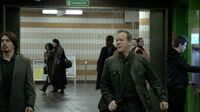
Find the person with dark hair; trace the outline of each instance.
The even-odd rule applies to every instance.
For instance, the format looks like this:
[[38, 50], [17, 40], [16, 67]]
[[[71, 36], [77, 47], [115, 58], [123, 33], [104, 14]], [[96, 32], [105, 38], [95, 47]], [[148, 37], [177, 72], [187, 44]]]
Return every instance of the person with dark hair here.
[[18, 47], [17, 38], [15, 34], [11, 32], [5, 32], [0, 35], [1, 45], [1, 50], [2, 54], [0, 57], [0, 112], [33, 112], [36, 96], [32, 70], [31, 68], [29, 59], [26, 58], [22, 56], [18, 55], [17, 50]]
[[97, 76], [96, 89], [98, 90], [100, 87], [101, 78], [104, 64], [105, 59], [106, 59], [111, 56], [112, 56], [114, 52], [116, 49], [117, 48], [113, 45], [114, 37], [112, 35], [108, 35], [106, 39], [106, 46], [104, 46], [101, 50], [101, 51], [97, 64], [97, 72], [98, 72]]
[[53, 60], [53, 55], [52, 57], [53, 53], [52, 55], [53, 47], [54, 46], [50, 43], [47, 43], [45, 46], [45, 50], [46, 50], [44, 53], [44, 61], [46, 65], [44, 69], [44, 73], [46, 71], [48, 75], [48, 78], [47, 76], [46, 80], [43, 85], [42, 89], [40, 89], [41, 91], [46, 92], [46, 90], [49, 84], [52, 84], [53, 82], [52, 68]]
[[144, 48], [143, 49], [144, 43], [144, 42], [143, 38], [138, 38], [137, 41], [137, 46], [134, 50], [134, 53], [140, 54], [144, 56], [144, 58], [145, 56], [147, 60], [150, 61], [150, 58], [148, 54]]
[[65, 86], [67, 83], [66, 70], [64, 66], [64, 62], [66, 58], [67, 59], [65, 55], [65, 51], [64, 50], [60, 44], [59, 40], [57, 39], [53, 39], [53, 44], [54, 48], [53, 53], [54, 58], [52, 59], [54, 60], [53, 63], [52, 67], [53, 81], [54, 79], [53, 84], [54, 90], [51, 92], [57, 92], [58, 89], [61, 89], [60, 93], [64, 93]]
[[104, 65], [100, 87], [102, 96], [99, 103], [98, 107], [100, 111], [101, 112], [108, 112], [112, 111], [117, 112], [147, 112], [145, 111], [152, 112], [152, 111], [153, 106], [150, 97], [150, 95], [146, 87], [146, 82], [144, 81], [148, 80], [150, 84], [153, 89], [153, 91], [158, 98], [160, 102], [160, 109], [165, 111], [168, 107], [167, 98], [166, 98], [164, 89], [163, 89], [159, 80], [157, 76], [153, 71], [151, 67], [149, 62], [142, 56], [134, 53], [129, 50], [131, 43], [132, 37], [130, 33], [124, 30], [121, 30], [117, 32], [116, 41], [116, 43], [118, 54], [112, 56], [106, 59]]
[[188, 40], [186, 36], [182, 35], [181, 36], [177, 36], [174, 41], [174, 47], [167, 52], [167, 69], [166, 80], [168, 91], [169, 110], [169, 112], [184, 112], [184, 108], [186, 95], [186, 90], [188, 83], [188, 73], [186, 72], [196, 72], [194, 73], [200, 72], [200, 67], [188, 65], [187, 61], [182, 54], [185, 50], [187, 48]]
[[132, 38], [130, 49], [130, 51], [134, 52], [134, 51], [137, 46], [137, 39], [135, 37], [133, 40]]

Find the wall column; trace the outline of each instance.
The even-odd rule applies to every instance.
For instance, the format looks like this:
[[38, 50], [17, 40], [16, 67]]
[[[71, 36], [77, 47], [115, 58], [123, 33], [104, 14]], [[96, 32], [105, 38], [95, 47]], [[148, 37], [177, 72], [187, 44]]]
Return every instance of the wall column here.
[[140, 10], [139, 13], [139, 37], [143, 38], [144, 40], [144, 48], [148, 53], [150, 57], [150, 11], [148, 10]]

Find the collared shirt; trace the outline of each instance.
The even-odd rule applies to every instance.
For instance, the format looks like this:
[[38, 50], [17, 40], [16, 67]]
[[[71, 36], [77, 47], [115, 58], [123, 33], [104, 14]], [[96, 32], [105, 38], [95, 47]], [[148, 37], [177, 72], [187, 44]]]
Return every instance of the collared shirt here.
[[3, 82], [3, 88], [4, 94], [5, 94], [9, 95], [10, 93], [12, 82], [13, 70], [14, 68], [15, 56], [13, 56], [10, 61], [8, 61], [2, 58], [1, 67]]

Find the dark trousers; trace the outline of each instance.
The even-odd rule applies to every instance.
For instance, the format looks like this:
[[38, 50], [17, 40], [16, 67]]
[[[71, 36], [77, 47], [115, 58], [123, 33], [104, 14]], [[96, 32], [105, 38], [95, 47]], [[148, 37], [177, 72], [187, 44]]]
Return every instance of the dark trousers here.
[[146, 112], [144, 106], [140, 103], [124, 103], [122, 106], [122, 107], [119, 112]]
[[[115, 111], [112, 112], [147, 112], [146, 111], [142, 104], [140, 103], [123, 103], [121, 107], [119, 107], [121, 108]], [[112, 111], [106, 110], [102, 111], [99, 112], [110, 112]]]
[[169, 112], [184, 112], [185, 101], [186, 97], [186, 89], [185, 87], [177, 86], [178, 87], [168, 88], [168, 96], [169, 108]]
[[48, 80], [48, 76], [46, 80], [43, 84], [42, 91], [43, 89], [44, 93], [50, 84]]

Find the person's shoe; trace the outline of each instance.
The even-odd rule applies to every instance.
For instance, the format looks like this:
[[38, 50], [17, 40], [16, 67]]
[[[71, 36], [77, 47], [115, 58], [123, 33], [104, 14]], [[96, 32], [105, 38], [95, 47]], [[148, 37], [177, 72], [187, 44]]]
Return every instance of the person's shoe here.
[[40, 88], [40, 90], [44, 92], [45, 94], [46, 91]]
[[50, 92], [57, 92], [57, 90], [53, 90]]

